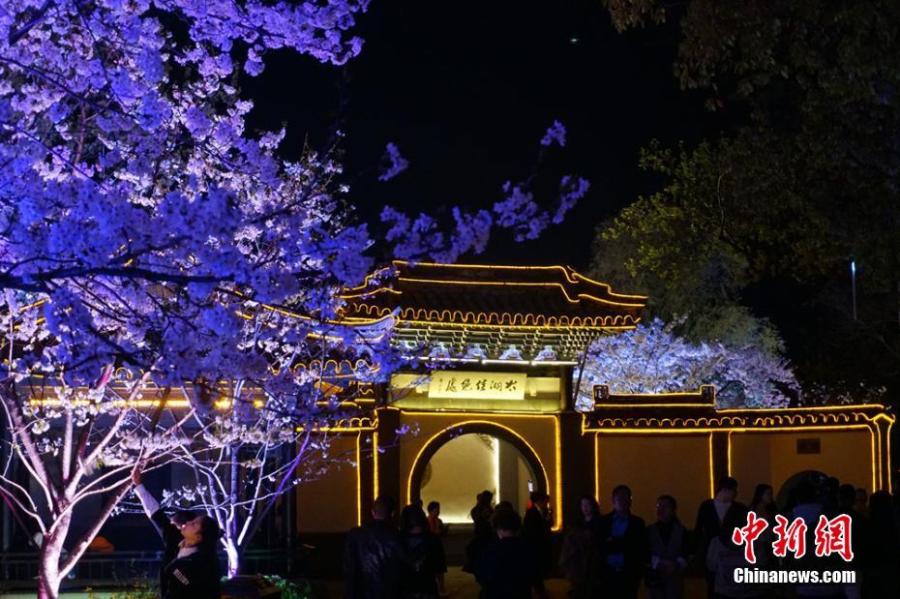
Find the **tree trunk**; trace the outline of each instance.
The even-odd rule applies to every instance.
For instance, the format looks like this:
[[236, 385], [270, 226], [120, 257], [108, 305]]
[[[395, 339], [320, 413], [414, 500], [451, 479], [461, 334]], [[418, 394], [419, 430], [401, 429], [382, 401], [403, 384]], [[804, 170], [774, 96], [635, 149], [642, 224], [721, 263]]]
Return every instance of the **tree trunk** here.
[[69, 529], [71, 518], [71, 510], [58, 519], [43, 540], [40, 553], [38, 599], [57, 599], [61, 582], [61, 578], [59, 570], [64, 541]]
[[237, 576], [240, 572], [240, 554], [236, 545], [232, 539], [226, 537], [224, 540], [225, 550], [227, 558], [228, 576], [230, 578]]
[[38, 599], [57, 599], [58, 595], [59, 583], [58, 579], [51, 580], [45, 577], [45, 575], [42, 569], [38, 584], [38, 593], [37, 595]]
[[[228, 574], [229, 578], [239, 575], [240, 559], [238, 548], [237, 517], [232, 518], [226, 518], [226, 527], [227, 529], [224, 533], [226, 554], [228, 559]], [[230, 492], [229, 499], [231, 507], [237, 505], [239, 494], [239, 485], [243, 482], [239, 480], [239, 470], [238, 459], [240, 452], [240, 444], [235, 448], [230, 448], [229, 459], [230, 457]], [[230, 508], [236, 512], [235, 507]]]

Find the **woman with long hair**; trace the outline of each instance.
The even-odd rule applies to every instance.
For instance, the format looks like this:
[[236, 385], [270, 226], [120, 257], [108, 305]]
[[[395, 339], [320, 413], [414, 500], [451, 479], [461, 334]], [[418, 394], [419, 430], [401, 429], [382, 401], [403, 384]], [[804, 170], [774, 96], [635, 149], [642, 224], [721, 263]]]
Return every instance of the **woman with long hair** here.
[[770, 484], [761, 483], [756, 486], [749, 508], [759, 516], [765, 519], [769, 522], [770, 526], [774, 526], [774, 518], [777, 513], [777, 505], [775, 501], [773, 488]]
[[142, 485], [140, 469], [135, 469], [132, 475], [135, 491], [145, 512], [157, 528], [166, 543], [165, 562], [161, 566], [160, 589], [160, 599], [220, 599], [220, 569], [217, 552], [221, 532], [216, 520], [207, 515], [200, 515], [187, 519], [181, 518], [176, 521], [167, 517], [152, 494]]

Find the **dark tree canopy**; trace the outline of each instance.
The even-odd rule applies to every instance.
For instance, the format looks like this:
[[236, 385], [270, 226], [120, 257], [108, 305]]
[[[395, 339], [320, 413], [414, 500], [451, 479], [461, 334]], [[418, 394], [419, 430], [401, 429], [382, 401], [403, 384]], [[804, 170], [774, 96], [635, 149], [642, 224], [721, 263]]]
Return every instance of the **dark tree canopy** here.
[[[889, 384], [895, 391], [900, 371], [900, 215], [897, 196], [900, 171], [900, 7], [894, 2], [776, 2], [692, 0], [679, 14], [653, 1], [629, 2], [607, 0], [615, 25], [622, 29], [678, 18], [681, 35], [674, 72], [684, 90], [702, 89], [709, 109], [730, 113], [733, 125], [695, 146], [668, 148], [653, 142], [642, 153], [641, 166], [661, 178], [657, 192], [639, 198], [597, 231], [595, 274], [637, 286], [656, 298], [653, 308], [663, 316], [691, 312], [689, 335], [701, 338], [719, 338], [732, 343], [763, 342], [776, 351], [779, 332], [802, 380], [840, 386], [849, 383]], [[857, 320], [853, 319], [850, 262], [857, 265]]]

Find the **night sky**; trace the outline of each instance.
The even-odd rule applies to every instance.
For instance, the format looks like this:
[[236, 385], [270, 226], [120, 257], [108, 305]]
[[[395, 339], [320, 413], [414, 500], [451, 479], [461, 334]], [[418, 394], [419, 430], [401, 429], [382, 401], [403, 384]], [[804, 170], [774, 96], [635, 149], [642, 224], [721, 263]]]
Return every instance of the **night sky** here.
[[[489, 207], [503, 196], [500, 187], [505, 180], [519, 181], [535, 175], [537, 198], [543, 205], [555, 205], [555, 190], [560, 176], [572, 172], [589, 178], [593, 188], [561, 226], [554, 227], [537, 240], [518, 244], [505, 232], [495, 236], [480, 261], [588, 266], [594, 227], [640, 194], [656, 189], [658, 182], [638, 169], [638, 150], [655, 137], [667, 144], [682, 140], [692, 144], [728, 116], [708, 114], [699, 95], [680, 92], [671, 68], [679, 35], [673, 25], [620, 34], [614, 30], [600, 1], [545, 3], [481, 2], [438, 3], [417, 1], [375, 0], [356, 30], [366, 41], [362, 54], [342, 69], [317, 64], [312, 58], [272, 54], [262, 77], [242, 83], [246, 94], [257, 102], [250, 124], [262, 128], [288, 127], [284, 154], [298, 153], [305, 140], [314, 147], [324, 147], [336, 126], [347, 133], [343, 146], [352, 199], [364, 221], [375, 223], [383, 204], [441, 216], [448, 206]], [[411, 164], [408, 170], [386, 184], [377, 181], [379, 162], [387, 142], [394, 141]], [[539, 139], [555, 118], [568, 127], [568, 146], [550, 150], [538, 168]]]

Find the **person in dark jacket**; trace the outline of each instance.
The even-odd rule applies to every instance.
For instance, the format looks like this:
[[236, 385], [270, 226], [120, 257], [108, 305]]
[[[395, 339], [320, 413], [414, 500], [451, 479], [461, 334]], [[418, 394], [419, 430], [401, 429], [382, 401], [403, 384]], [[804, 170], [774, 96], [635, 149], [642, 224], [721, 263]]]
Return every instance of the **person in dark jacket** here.
[[568, 595], [573, 599], [588, 599], [598, 594], [597, 558], [598, 546], [595, 535], [597, 527], [597, 522], [600, 517], [600, 509], [594, 496], [586, 495], [579, 500], [579, 516], [575, 523], [567, 530], [560, 554], [559, 567], [565, 577], [569, 580], [571, 589]]
[[890, 494], [885, 491], [877, 491], [869, 498], [869, 518], [866, 535], [860, 540], [863, 545], [860, 552], [863, 556], [862, 565], [862, 597], [867, 598], [896, 597], [900, 596], [900, 547], [900, 530], [894, 513]]
[[160, 507], [157, 501], [142, 484], [140, 472], [136, 469], [132, 476], [135, 486], [134, 490], [140, 501], [145, 512], [154, 528], [162, 540], [164, 545], [162, 562], [159, 574], [159, 582], [161, 594], [165, 593], [165, 566], [177, 557], [180, 544], [183, 538], [180, 531], [181, 526], [197, 517], [196, 513], [190, 510], [180, 510], [175, 512], [170, 519]]
[[710, 543], [719, 536], [722, 529], [722, 525], [729, 511], [735, 509], [746, 514], [747, 508], [736, 501], [738, 486], [737, 480], [731, 477], [724, 477], [719, 481], [714, 498], [703, 501], [699, 507], [694, 532], [694, 554], [704, 566], [707, 583], [707, 595], [711, 598], [714, 594], [715, 575], [706, 566], [706, 557]]
[[382, 496], [375, 500], [372, 510], [372, 520], [364, 525], [353, 529], [348, 533], [345, 543], [343, 562], [344, 594], [345, 599], [395, 599], [400, 596], [400, 572], [402, 565], [402, 550], [399, 535], [393, 525], [394, 503], [390, 497]]
[[492, 519], [493, 509], [492, 503], [493, 499], [493, 492], [486, 490], [479, 493], [476, 497], [476, 503], [470, 512], [470, 516], [473, 522], [475, 535], [478, 536], [490, 537], [492, 533], [491, 523]]
[[530, 501], [531, 505], [526, 511], [523, 521], [521, 536], [531, 550], [536, 562], [538, 579], [535, 586], [535, 590], [538, 597], [546, 596], [544, 580], [550, 573], [552, 554], [552, 518], [549, 507], [549, 496], [541, 491], [535, 491], [530, 494]]
[[650, 566], [645, 581], [651, 599], [681, 599], [684, 595], [684, 575], [689, 554], [689, 544], [688, 533], [677, 517], [677, 503], [673, 496], [663, 495], [658, 498], [656, 507], [657, 521], [647, 527], [647, 535], [650, 554]]
[[521, 526], [521, 519], [513, 509], [504, 507], [493, 511], [492, 522], [496, 537], [485, 548], [476, 567], [476, 578], [482, 587], [481, 599], [531, 599], [531, 589], [538, 579], [533, 555], [525, 541], [517, 534]]
[[403, 557], [400, 581], [400, 596], [404, 599], [438, 599], [440, 590], [439, 577], [447, 570], [443, 546], [439, 538], [429, 531], [427, 518], [416, 505], [406, 506], [401, 513], [401, 544], [403, 551]]
[[632, 494], [630, 488], [625, 485], [618, 485], [612, 492], [613, 512], [599, 517], [597, 537], [600, 547], [600, 563], [602, 570], [601, 576], [605, 595], [611, 599], [633, 599], [637, 596], [642, 575], [649, 561], [645, 524], [642, 519], [631, 514]]
[[474, 573], [484, 548], [492, 541], [494, 533], [491, 524], [494, 509], [492, 505], [493, 495], [492, 491], [484, 490], [476, 496], [476, 503], [470, 512], [474, 527], [472, 540], [466, 546], [465, 562], [462, 569], [466, 572]]
[[165, 599], [218, 599], [220, 595], [220, 568], [216, 551], [221, 534], [217, 521], [206, 515], [195, 515], [190, 512], [181, 512], [171, 519], [165, 514], [152, 494], [143, 486], [140, 469], [135, 469], [132, 474], [135, 491], [145, 512], [164, 541], [165, 546], [160, 576], [160, 598]]
[[768, 522], [770, 527], [775, 526], [775, 516], [778, 512], [778, 507], [774, 497], [774, 491], [772, 485], [761, 483], [756, 486], [749, 508], [749, 509]]
[[[441, 509], [440, 503], [436, 501], [430, 501], [427, 507], [427, 519], [429, 532], [436, 537], [441, 544], [441, 550], [444, 551], [443, 537], [447, 535], [449, 528], [440, 517]], [[438, 574], [438, 591], [440, 596], [447, 596], [445, 584], [445, 578], [446, 568]]]
[[771, 569], [773, 565], [767, 552], [761, 550], [762, 538], [758, 538], [753, 542], [757, 562], [753, 565], [747, 560], [743, 545], [734, 542], [732, 535], [734, 529], [744, 526], [747, 520], [747, 508], [739, 503], [728, 511], [720, 529], [720, 534], [710, 542], [705, 560], [707, 570], [713, 574], [714, 599], [762, 599], [769, 596], [772, 590], [768, 584], [749, 584], [738, 582], [735, 577], [735, 570], [763, 569]]

